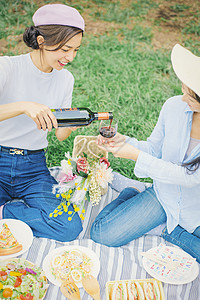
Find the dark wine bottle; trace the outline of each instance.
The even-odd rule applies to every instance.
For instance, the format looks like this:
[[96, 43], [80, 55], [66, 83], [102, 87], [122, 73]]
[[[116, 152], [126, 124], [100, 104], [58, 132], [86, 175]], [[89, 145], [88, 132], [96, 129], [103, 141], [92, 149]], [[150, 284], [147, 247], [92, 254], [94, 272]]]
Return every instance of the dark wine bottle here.
[[56, 118], [58, 123], [58, 127], [73, 127], [86, 126], [96, 120], [104, 120], [113, 119], [113, 115], [112, 112], [93, 112], [89, 109], [87, 108], [81, 107], [79, 108], [69, 108], [55, 109], [51, 109]]

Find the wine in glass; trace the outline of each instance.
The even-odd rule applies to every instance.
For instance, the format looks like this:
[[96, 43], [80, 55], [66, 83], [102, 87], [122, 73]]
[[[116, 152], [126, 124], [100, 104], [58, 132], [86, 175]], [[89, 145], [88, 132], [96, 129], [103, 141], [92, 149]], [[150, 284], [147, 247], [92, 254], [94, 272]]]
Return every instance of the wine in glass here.
[[99, 131], [101, 135], [105, 138], [111, 138], [115, 136], [117, 132], [118, 123], [117, 120], [113, 119], [109, 120], [103, 120], [100, 122]]

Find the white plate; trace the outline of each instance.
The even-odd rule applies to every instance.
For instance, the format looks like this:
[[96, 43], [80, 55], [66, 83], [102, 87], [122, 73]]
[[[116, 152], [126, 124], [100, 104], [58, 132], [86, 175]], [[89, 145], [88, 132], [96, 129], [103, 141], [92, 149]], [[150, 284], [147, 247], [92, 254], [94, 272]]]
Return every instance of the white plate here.
[[0, 232], [1, 232], [3, 228], [3, 224], [6, 223], [10, 229], [12, 233], [19, 243], [22, 244], [22, 250], [16, 253], [8, 255], [0, 256], [0, 260], [4, 260], [9, 258], [16, 257], [26, 252], [30, 247], [32, 243], [33, 239], [33, 234], [31, 228], [25, 223], [19, 220], [13, 219], [4, 219], [0, 220]]
[[[49, 281], [51, 281], [54, 285], [59, 286], [61, 286], [61, 282], [56, 279], [52, 273], [51, 268], [51, 262], [53, 258], [57, 255], [61, 254], [65, 251], [78, 250], [83, 253], [84, 253], [88, 256], [89, 256], [92, 261], [93, 265], [91, 273], [94, 277], [97, 277], [98, 274], [100, 269], [100, 263], [96, 253], [89, 248], [80, 246], [64, 246], [55, 249], [48, 254], [45, 258], [43, 262], [43, 269]], [[80, 283], [76, 283], [79, 288], [82, 287], [82, 283], [78, 282]]]
[[[197, 277], [199, 273], [199, 269], [198, 264], [194, 259], [194, 258], [180, 248], [167, 246], [162, 244], [156, 247], [151, 249], [146, 252], [158, 255], [158, 258], [167, 258], [175, 261], [179, 261], [181, 264], [181, 266], [173, 270], [171, 270], [160, 264], [152, 261], [144, 256], [142, 260], [144, 268], [151, 276], [163, 282], [171, 284], [184, 284], [188, 283], [192, 281]], [[164, 252], [160, 250], [161, 245], [165, 247]]]

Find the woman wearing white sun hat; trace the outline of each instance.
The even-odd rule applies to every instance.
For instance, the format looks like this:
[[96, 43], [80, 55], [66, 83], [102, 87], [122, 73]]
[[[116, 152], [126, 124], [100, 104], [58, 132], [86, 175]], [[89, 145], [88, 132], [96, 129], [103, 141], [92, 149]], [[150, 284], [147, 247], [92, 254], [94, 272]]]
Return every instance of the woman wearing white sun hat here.
[[[52, 192], [52, 187], [56, 182], [50, 174], [46, 164], [44, 149], [48, 146], [47, 131], [51, 131], [52, 127], [56, 128], [56, 135], [59, 140], [65, 140], [75, 128], [58, 128], [57, 121], [51, 110], [52, 108], [71, 107], [74, 80], [73, 76], [64, 66], [73, 61], [81, 44], [84, 28], [84, 20], [76, 9], [63, 4], [49, 4], [39, 8], [33, 15], [33, 26], [27, 28], [23, 36], [25, 44], [33, 50], [26, 55], [0, 57], [0, 219], [10, 218], [22, 220], [32, 228], [34, 235], [64, 241], [74, 240], [82, 230], [81, 220], [76, 212], [71, 222], [64, 215], [60, 215], [56, 218], [50, 218], [50, 214], [60, 202]], [[73, 211], [71, 204], [69, 209]]]
[[166, 222], [167, 226], [163, 231], [161, 236], [172, 243], [179, 246], [196, 258], [200, 263], [200, 58], [196, 56], [177, 43], [172, 50], [171, 59], [175, 73], [182, 82], [182, 87], [183, 95], [176, 96], [167, 100], [163, 106], [157, 123], [150, 137], [145, 141], [138, 141], [137, 139], [128, 137], [118, 133], [114, 138], [107, 140], [99, 136], [99, 146], [118, 157], [136, 160], [134, 172], [136, 176], [143, 178], [150, 177], [153, 179], [153, 186], [146, 189], [140, 193], [136, 189], [130, 188], [124, 189], [117, 198], [102, 210], [94, 222], [91, 229], [91, 237], [94, 241], [111, 246], [120, 246], [129, 242], [141, 236], [161, 224]]

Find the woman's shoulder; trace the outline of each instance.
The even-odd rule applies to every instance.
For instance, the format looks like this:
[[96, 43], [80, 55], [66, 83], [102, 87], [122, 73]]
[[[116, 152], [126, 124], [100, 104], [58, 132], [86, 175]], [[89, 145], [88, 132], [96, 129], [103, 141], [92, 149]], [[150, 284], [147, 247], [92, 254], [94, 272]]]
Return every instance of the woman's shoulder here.
[[187, 105], [186, 103], [182, 101], [182, 95], [176, 95], [178, 96], [169, 97], [171, 98], [167, 99], [163, 106], [164, 109], [167, 110], [172, 110], [170, 109], [178, 110], [185, 109]]
[[6, 67], [7, 66], [8, 67], [12, 65], [12, 60], [10, 56], [0, 56], [0, 66], [2, 67]]
[[70, 82], [74, 83], [74, 77], [72, 73], [66, 69], [64, 69], [56, 72], [57, 76], [61, 76], [60, 77], [68, 82]]
[[11, 56], [1, 56], [0, 59], [0, 66], [4, 68], [12, 68], [16, 63], [21, 62], [27, 59], [28, 54], [21, 54], [23, 55]]

